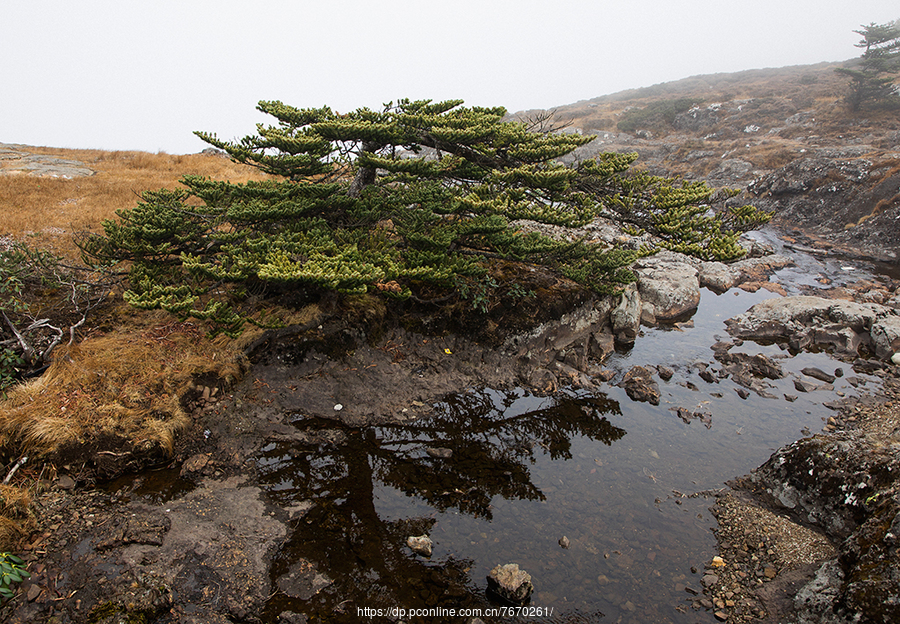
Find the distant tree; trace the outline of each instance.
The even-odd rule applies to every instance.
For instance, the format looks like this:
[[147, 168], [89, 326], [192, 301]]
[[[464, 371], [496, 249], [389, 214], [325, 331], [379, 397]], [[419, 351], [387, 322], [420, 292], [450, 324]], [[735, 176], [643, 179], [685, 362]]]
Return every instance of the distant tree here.
[[[187, 189], [146, 192], [138, 206], [103, 224], [105, 235], [89, 235], [78, 242], [90, 262], [130, 262], [128, 301], [139, 308], [161, 308], [180, 315], [212, 319], [228, 332], [237, 332], [250, 316], [240, 308], [242, 294], [297, 289], [359, 293], [374, 291], [398, 298], [419, 297], [424, 289], [462, 293], [484, 283], [497, 284], [488, 274], [494, 259], [543, 265], [598, 291], [609, 291], [634, 279], [626, 265], [652, 248], [636, 250], [585, 242], [574, 229], [605, 215], [660, 235], [663, 245], [712, 259], [729, 260], [744, 254], [736, 238], [769, 217], [749, 206], [712, 213], [711, 205], [728, 197], [699, 182], [685, 182], [629, 171], [638, 154], [605, 154], [567, 167], [558, 160], [594, 137], [553, 131], [546, 118], [507, 122], [505, 108], [461, 107], [461, 101], [440, 102], [403, 100], [377, 111], [364, 108], [342, 115], [327, 108], [299, 109], [277, 102], [261, 102], [258, 109], [278, 119], [277, 126], [258, 126], [258, 134], [232, 143], [202, 132], [196, 134], [234, 159], [281, 179], [237, 185], [190, 175], [181, 180]], [[553, 238], [526, 230], [526, 222], [571, 228], [569, 236]]]
[[836, 70], [850, 78], [850, 86], [846, 99], [852, 111], [858, 111], [867, 103], [892, 106], [900, 106], [900, 98], [897, 87], [894, 83], [900, 70], [900, 20], [884, 24], [871, 24], [853, 32], [859, 34], [863, 37], [855, 46], [864, 50], [855, 67], [847, 68], [839, 68]]

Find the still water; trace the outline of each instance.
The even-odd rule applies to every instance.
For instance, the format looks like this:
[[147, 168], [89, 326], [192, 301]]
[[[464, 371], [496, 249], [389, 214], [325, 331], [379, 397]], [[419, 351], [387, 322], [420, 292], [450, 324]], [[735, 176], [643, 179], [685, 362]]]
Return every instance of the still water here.
[[[618, 376], [599, 393], [569, 391], [548, 399], [523, 390], [467, 389], [434, 405], [432, 417], [401, 425], [351, 429], [297, 415], [293, 421], [309, 443], [270, 443], [257, 458], [263, 485], [273, 502], [285, 508], [308, 508], [276, 560], [272, 579], [282, 590], [300, 578], [305, 589], [277, 593], [270, 602], [268, 615], [274, 622], [283, 610], [306, 615], [310, 621], [397, 621], [362, 616], [359, 608], [488, 608], [496, 605], [485, 598], [486, 576], [495, 565], [515, 562], [531, 575], [535, 588], [530, 604], [542, 616], [521, 621], [572, 622], [714, 622], [712, 613], [692, 608], [705, 564], [715, 554], [710, 492], [763, 463], [775, 449], [820, 429], [831, 412], [821, 403], [859, 392], [847, 379], [873, 387], [878, 379], [858, 373], [823, 353], [792, 354], [777, 347], [747, 343], [731, 350], [777, 357], [788, 376], [773, 382], [769, 392], [779, 398], [739, 397], [730, 378], [709, 384], [698, 376], [698, 363], [718, 367], [709, 346], [727, 337], [723, 322], [774, 294], [734, 291], [719, 296], [705, 290], [700, 308], [689, 322], [665, 328], [645, 329], [630, 352], [614, 354], [606, 363]], [[669, 381], [660, 381], [661, 405], [633, 402], [614, 384], [626, 370], [635, 365], [668, 366], [676, 373]], [[797, 393], [792, 380], [807, 366], [847, 373], [834, 382], [834, 392]], [[406, 545], [407, 536], [429, 535], [435, 545], [431, 558], [414, 554]], [[708, 412], [712, 420], [683, 422], [674, 409]], [[466, 621], [461, 617], [408, 618], [404, 621]], [[509, 622], [515, 618], [482, 616], [485, 622]]]

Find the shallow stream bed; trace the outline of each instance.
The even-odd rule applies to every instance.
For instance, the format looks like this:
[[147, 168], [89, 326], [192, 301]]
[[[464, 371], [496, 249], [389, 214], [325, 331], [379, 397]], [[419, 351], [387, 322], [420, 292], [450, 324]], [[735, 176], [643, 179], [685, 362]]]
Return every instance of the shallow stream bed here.
[[[878, 380], [822, 353], [792, 354], [776, 345], [742, 344], [731, 352], [762, 353], [778, 361], [788, 376], [770, 382], [771, 399], [752, 393], [742, 399], [730, 378], [707, 382], [697, 374], [705, 366], [716, 366], [710, 346], [727, 336], [723, 322], [775, 293], [734, 290], [719, 296], [705, 290], [698, 312], [689, 321], [662, 328], [644, 328], [633, 349], [615, 354], [604, 364], [617, 374], [601, 393], [570, 391], [549, 398], [522, 390], [465, 389], [432, 406], [432, 415], [402, 424], [354, 429], [297, 414], [292, 419], [303, 441], [269, 443], [257, 457], [263, 487], [274, 504], [297, 512], [292, 536], [277, 555], [271, 578], [279, 592], [269, 601], [269, 619], [287, 611], [306, 615], [310, 621], [361, 621], [361, 609], [487, 609], [499, 606], [485, 598], [486, 576], [496, 564], [516, 563], [531, 575], [535, 589], [530, 604], [542, 622], [714, 622], [713, 613], [695, 607], [705, 566], [715, 554], [714, 519], [709, 512], [712, 493], [764, 462], [774, 450], [821, 428], [831, 412], [823, 403], [878, 386]], [[660, 383], [660, 405], [632, 402], [615, 383], [633, 365], [670, 367], [675, 375]], [[866, 267], [803, 256], [799, 266], [783, 273], [780, 281], [789, 290], [824, 276], [834, 281], [860, 277]], [[807, 366], [838, 374], [832, 389], [798, 393], [793, 382]], [[407, 546], [407, 536], [428, 535], [434, 544], [430, 558], [416, 554]], [[390, 617], [373, 621], [463, 621]], [[685, 423], [678, 408], [704, 416]], [[513, 618], [482, 613], [483, 621], [509, 621]]]

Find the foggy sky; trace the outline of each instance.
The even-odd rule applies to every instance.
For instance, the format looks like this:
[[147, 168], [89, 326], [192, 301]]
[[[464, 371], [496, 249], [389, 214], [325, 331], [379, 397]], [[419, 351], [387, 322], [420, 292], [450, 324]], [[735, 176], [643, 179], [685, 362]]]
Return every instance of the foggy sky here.
[[632, 1], [524, 0], [319, 0], [315, 2], [278, 0], [7, 0], [0, 9], [0, 142], [59, 147], [159, 151], [190, 154], [207, 146], [191, 133], [200, 129], [230, 140], [255, 132], [255, 123], [271, 121], [254, 110], [258, 100], [280, 100], [298, 107], [330, 106], [341, 112], [403, 98], [436, 100], [462, 98], [467, 105], [504, 106], [511, 111], [551, 107], [695, 75], [845, 60], [859, 56], [857, 29], [863, 24], [888, 22], [900, 17], [897, 0], [764, 0], [728, 2], [705, 0]]

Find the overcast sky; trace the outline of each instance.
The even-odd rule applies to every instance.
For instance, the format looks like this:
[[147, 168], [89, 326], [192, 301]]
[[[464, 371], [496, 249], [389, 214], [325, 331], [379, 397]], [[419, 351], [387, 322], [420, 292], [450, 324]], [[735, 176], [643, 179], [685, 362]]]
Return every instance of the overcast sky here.
[[0, 142], [48, 146], [194, 153], [207, 146], [191, 133], [201, 129], [231, 140], [254, 132], [256, 123], [267, 119], [254, 109], [258, 100], [280, 100], [298, 107], [329, 106], [341, 112], [398, 99], [464, 99], [468, 105], [504, 106], [511, 111], [559, 106], [620, 91], [703, 74], [844, 60], [859, 56], [854, 28], [900, 18], [898, 0], [615, 0], [441, 0], [0, 0]]

